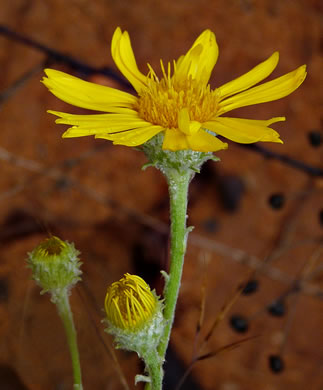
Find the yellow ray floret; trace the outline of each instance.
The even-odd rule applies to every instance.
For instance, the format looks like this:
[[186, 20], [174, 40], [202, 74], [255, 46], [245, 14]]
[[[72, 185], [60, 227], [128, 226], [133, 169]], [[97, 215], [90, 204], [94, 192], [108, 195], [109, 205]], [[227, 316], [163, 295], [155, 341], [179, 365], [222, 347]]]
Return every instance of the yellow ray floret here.
[[53, 111], [48, 111], [59, 117], [55, 122], [71, 126], [62, 137], [75, 137], [92, 135], [112, 141], [116, 144], [131, 146], [141, 145], [159, 133], [164, 134], [163, 149], [173, 151], [189, 149], [202, 152], [212, 152], [227, 148], [228, 144], [219, 140], [218, 135], [239, 143], [268, 142], [282, 142], [277, 132], [269, 126], [286, 118], [278, 117], [267, 120], [257, 120], [223, 117], [224, 114], [237, 108], [276, 100], [287, 96], [300, 86], [306, 77], [306, 69], [304, 65], [291, 72], [268, 82], [257, 85], [272, 73], [278, 64], [279, 56], [277, 52], [245, 74], [219, 87], [212, 90], [208, 82], [218, 57], [218, 48], [214, 33], [206, 29], [196, 40], [186, 54], [166, 65], [161, 61], [162, 78], [158, 77], [150, 65], [148, 74], [144, 75], [138, 68], [132, 48], [129, 35], [118, 27], [113, 35], [111, 47], [112, 56], [121, 73], [127, 78], [137, 92], [137, 96], [112, 88], [90, 83], [56, 70], [46, 69], [43, 82], [54, 95], [67, 103], [83, 108], [103, 112], [102, 114], [84, 115], [76, 115]]
[[43, 82], [50, 91], [56, 96], [62, 100], [75, 106], [93, 110], [111, 112], [111, 108], [116, 107], [132, 107], [136, 101], [136, 97], [128, 93], [112, 88], [84, 81], [78, 78], [57, 70], [48, 69], [44, 70], [47, 76], [43, 78]]

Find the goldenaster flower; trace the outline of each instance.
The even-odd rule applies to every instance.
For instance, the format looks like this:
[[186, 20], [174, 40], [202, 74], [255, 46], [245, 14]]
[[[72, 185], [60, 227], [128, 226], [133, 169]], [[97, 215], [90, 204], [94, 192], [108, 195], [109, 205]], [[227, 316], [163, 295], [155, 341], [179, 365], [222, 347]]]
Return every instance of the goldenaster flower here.
[[147, 76], [140, 72], [137, 66], [128, 33], [117, 28], [113, 36], [111, 48], [112, 56], [121, 73], [127, 78], [137, 92], [137, 96], [112, 88], [88, 82], [62, 72], [50, 69], [45, 70], [46, 76], [42, 81], [54, 95], [66, 102], [79, 107], [104, 112], [103, 114], [77, 115], [53, 111], [48, 111], [58, 116], [56, 123], [72, 125], [62, 137], [75, 137], [92, 135], [112, 141], [116, 144], [135, 146], [141, 145], [159, 133], [164, 132], [163, 149], [173, 151], [189, 149], [202, 152], [212, 152], [227, 148], [227, 144], [221, 141], [216, 134], [239, 143], [252, 143], [260, 141], [282, 143], [277, 132], [268, 126], [274, 123], [285, 120], [285, 117], [275, 117], [268, 120], [259, 120], [225, 117], [226, 113], [237, 108], [276, 100], [288, 95], [300, 86], [306, 75], [306, 65], [301, 66], [295, 70], [271, 81], [254, 86], [272, 73], [277, 65], [279, 56], [277, 52], [245, 74], [213, 90], [208, 83], [212, 71], [218, 57], [218, 48], [214, 33], [206, 29], [197, 39], [187, 53], [166, 66], [160, 60], [162, 77], [158, 78], [156, 74], [148, 63], [149, 70]]

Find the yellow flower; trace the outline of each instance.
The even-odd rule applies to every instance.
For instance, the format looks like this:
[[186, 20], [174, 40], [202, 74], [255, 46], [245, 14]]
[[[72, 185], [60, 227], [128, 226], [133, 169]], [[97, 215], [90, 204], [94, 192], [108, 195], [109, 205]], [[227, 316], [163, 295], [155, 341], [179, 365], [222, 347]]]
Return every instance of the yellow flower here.
[[166, 66], [160, 60], [162, 76], [160, 79], [148, 63], [149, 72], [146, 76], [138, 70], [128, 33], [117, 28], [113, 36], [111, 48], [113, 58], [118, 68], [129, 81], [137, 92], [137, 96], [112, 88], [88, 82], [62, 72], [50, 69], [45, 70], [46, 76], [42, 81], [54, 95], [66, 102], [76, 106], [106, 113], [89, 115], [76, 115], [52, 111], [48, 111], [58, 116], [57, 123], [72, 125], [62, 137], [75, 137], [93, 135], [97, 138], [109, 139], [115, 144], [130, 146], [137, 146], [143, 144], [160, 132], [164, 132], [163, 149], [173, 151], [189, 149], [202, 152], [211, 152], [227, 148], [227, 144], [215, 136], [219, 135], [239, 143], [251, 143], [259, 141], [282, 142], [277, 132], [269, 127], [273, 123], [285, 120], [285, 117], [277, 117], [266, 120], [259, 120], [225, 117], [226, 113], [237, 108], [276, 100], [288, 95], [298, 88], [305, 78], [307, 69], [304, 65], [285, 75], [257, 86], [254, 86], [271, 74], [277, 65], [279, 56], [277, 52], [245, 74], [213, 90], [208, 83], [212, 71], [218, 56], [218, 48], [214, 33], [206, 29], [197, 39], [187, 53]]
[[105, 309], [108, 321], [117, 328], [125, 330], [129, 330], [133, 331], [139, 328], [148, 322], [154, 315], [156, 311], [158, 301], [156, 296], [151, 291], [149, 287], [141, 277], [134, 275], [126, 274], [117, 282], [115, 282], [108, 288], [105, 300]]

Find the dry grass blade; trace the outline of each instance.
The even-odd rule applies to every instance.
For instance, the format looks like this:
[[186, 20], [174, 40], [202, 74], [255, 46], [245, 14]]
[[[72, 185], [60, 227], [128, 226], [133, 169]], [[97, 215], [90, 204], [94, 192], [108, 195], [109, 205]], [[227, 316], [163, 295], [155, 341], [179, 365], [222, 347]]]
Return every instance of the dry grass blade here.
[[256, 335], [258, 336], [251, 336], [247, 338], [228, 344], [219, 348], [215, 351], [204, 354], [197, 357], [190, 363], [185, 373], [180, 380], [177, 385], [175, 389], [176, 390], [180, 390], [184, 383], [186, 379], [192, 370], [194, 366], [197, 362], [211, 358], [216, 356], [222, 352], [228, 351], [237, 348], [243, 343], [253, 339], [260, 336]]
[[201, 293], [200, 308], [199, 312], [200, 311], [199, 319], [197, 325], [196, 333], [199, 334], [201, 330], [204, 320], [205, 312], [206, 294], [207, 285], [206, 278], [204, 275], [203, 281], [201, 287]]
[[22, 87], [35, 75], [43, 70], [46, 61], [42, 61], [42, 62], [38, 64], [29, 70], [27, 71], [14, 82], [6, 89], [0, 92], [0, 106], [6, 102], [9, 99]]
[[222, 347], [221, 347], [215, 351], [204, 354], [197, 357], [194, 363], [214, 357], [220, 353], [226, 351], [228, 351], [234, 349], [238, 347], [243, 343], [256, 338], [260, 336], [258, 335], [254, 335], [256, 336], [251, 336], [243, 339], [226, 345]]
[[199, 317], [197, 322], [194, 340], [194, 345], [192, 357], [192, 361], [196, 357], [198, 349], [198, 345], [199, 339], [200, 334], [204, 320], [205, 314], [206, 295], [207, 287], [207, 266], [210, 260], [210, 256], [205, 256], [205, 253], [203, 257], [204, 270], [203, 275], [203, 279], [201, 284], [200, 295]]
[[246, 341], [255, 337], [255, 336], [244, 339], [241, 341], [232, 343], [225, 346], [213, 352], [205, 354], [198, 355], [198, 351], [202, 350], [218, 325], [224, 318], [233, 305], [239, 297], [244, 287], [244, 284], [239, 284], [239, 286], [232, 297], [222, 308], [219, 313], [216, 317], [210, 329], [199, 348], [196, 347], [199, 335], [203, 324], [205, 311], [206, 293], [206, 273], [201, 287], [201, 296], [200, 311], [199, 320], [197, 324], [195, 338], [194, 349], [192, 361], [188, 367], [186, 371], [179, 382], [175, 390], [179, 390], [185, 381], [187, 377], [191, 371], [193, 367], [196, 362], [210, 358], [221, 352], [225, 350], [232, 349], [238, 347], [242, 342]]
[[219, 313], [216, 317], [209, 331], [205, 337], [202, 345], [201, 346], [201, 350], [204, 345], [205, 345], [212, 335], [214, 331], [220, 322], [222, 321], [233, 305], [237, 300], [241, 294], [241, 293], [243, 289], [243, 285], [240, 284], [240, 285], [237, 290], [232, 297], [228, 302], [224, 304]]

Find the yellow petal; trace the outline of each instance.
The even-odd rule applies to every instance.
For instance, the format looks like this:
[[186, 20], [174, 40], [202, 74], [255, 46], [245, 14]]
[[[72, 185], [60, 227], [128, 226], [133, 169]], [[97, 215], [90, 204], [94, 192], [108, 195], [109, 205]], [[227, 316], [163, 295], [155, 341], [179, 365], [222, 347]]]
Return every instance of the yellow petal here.
[[292, 72], [285, 74], [285, 75], [250, 89], [228, 98], [219, 103], [219, 109], [216, 115], [221, 115], [226, 112], [230, 111], [237, 108], [270, 101], [277, 100], [288, 95], [298, 88], [304, 80], [306, 76], [306, 66], [304, 65]]
[[228, 145], [228, 144], [223, 142], [216, 137], [201, 129], [196, 133], [192, 135], [187, 136], [187, 141], [190, 147], [188, 148], [194, 151], [207, 152], [215, 152], [223, 149], [227, 149]]
[[194, 121], [190, 121], [189, 113], [188, 108], [185, 107], [180, 110], [178, 114], [178, 126], [179, 130], [188, 135], [193, 134], [197, 132], [201, 126], [200, 122]]
[[[132, 112], [138, 112], [134, 110], [129, 108], [118, 107], [106, 106], [106, 108], [105, 110], [107, 115], [114, 114], [131, 115]], [[47, 110], [48, 113], [52, 113], [54, 111], [52, 110]], [[103, 110], [104, 109], [100, 110], [103, 111]], [[97, 111], [99, 111], [98, 109]]]
[[185, 55], [180, 57], [177, 62], [174, 77], [179, 80], [186, 80], [189, 76], [201, 83], [206, 85], [209, 80], [210, 76], [218, 57], [218, 48], [215, 36], [213, 32], [209, 30], [205, 30], [196, 40], [190, 50]]
[[171, 129], [166, 129], [163, 143], [162, 148], [164, 150], [176, 151], [181, 150], [190, 149], [190, 147], [187, 140], [187, 136], [182, 132], [177, 129], [173, 128]]
[[278, 63], [279, 57], [279, 53], [275, 52], [265, 61], [259, 64], [251, 70], [245, 74], [223, 85], [217, 89], [219, 96], [221, 100], [229, 96], [245, 90], [251, 87], [264, 79], [270, 75], [276, 67]]
[[274, 117], [270, 119], [266, 120], [244, 119], [246, 118], [229, 118], [221, 117], [224, 119], [238, 119], [240, 123], [249, 124], [255, 126], [255, 125], [259, 126], [263, 126], [267, 127], [274, 123], [285, 121], [287, 119], [284, 117]]
[[273, 118], [267, 121], [252, 120], [248, 119], [219, 117], [214, 121], [203, 123], [203, 127], [233, 141], [240, 143], [250, 143], [262, 141], [282, 143], [277, 132], [267, 126], [275, 122], [285, 120], [284, 117]]
[[72, 127], [68, 129], [62, 134], [62, 138], [71, 138], [87, 136], [95, 135], [99, 133], [101, 131], [97, 130], [99, 129], [93, 128], [86, 130], [83, 129], [78, 127]]
[[184, 107], [186, 108], [182, 108], [178, 114], [178, 126], [179, 130], [188, 135], [190, 135], [194, 134], [200, 129], [201, 125], [199, 122], [195, 121], [190, 121], [189, 113], [188, 108]]
[[141, 121], [136, 121], [120, 123], [111, 123], [110, 124], [108, 120], [106, 123], [90, 125], [84, 126], [85, 125], [74, 126], [70, 128], [63, 134], [63, 138], [77, 137], [81, 136], [85, 136], [99, 134], [110, 134], [117, 133], [134, 129], [139, 128], [150, 127], [151, 125], [150, 123]]
[[76, 125], [95, 125], [100, 123], [109, 121], [109, 123], [114, 122], [118, 122], [118, 123], [122, 120], [127, 120], [131, 121], [140, 119], [137, 112], [129, 109], [129, 113], [121, 113], [96, 114], [84, 115], [72, 114], [50, 110], [46, 111], [51, 114], [55, 115], [59, 117], [59, 119], [56, 119], [55, 123], [59, 124]]
[[131, 44], [129, 35], [127, 31], [122, 32], [119, 26], [115, 31], [112, 39], [111, 48], [111, 53], [114, 61], [120, 71], [128, 80], [133, 86], [137, 92], [146, 87], [146, 76], [141, 73], [138, 68], [136, 62], [135, 58]]
[[46, 77], [44, 77], [42, 81], [45, 85], [55, 96], [68, 103], [79, 107], [101, 111], [108, 111], [109, 106], [114, 107], [132, 107], [137, 98], [130, 94], [119, 90], [85, 81], [60, 71], [49, 69], [45, 69]]
[[186, 134], [190, 134], [189, 131], [189, 126], [190, 120], [189, 113], [187, 108], [183, 108], [179, 111], [178, 116], [178, 124], [179, 130]]
[[113, 141], [114, 144], [116, 144], [134, 147], [135, 146], [141, 145], [147, 141], [160, 132], [164, 130], [161, 126], [149, 126], [144, 128], [134, 129], [114, 134], [99, 134], [94, 138], [101, 138]]
[[56, 120], [56, 123], [70, 124], [75, 125], [70, 128], [63, 134], [63, 138], [71, 137], [84, 136], [99, 134], [117, 133], [125, 131], [139, 128], [150, 127], [152, 124], [138, 117], [130, 116], [108, 114], [103, 117], [105, 118], [98, 117], [98, 115], [94, 115], [95, 119], [90, 118], [86, 120], [79, 119], [82, 116], [74, 115], [78, 118], [74, 118], [67, 120], [63, 118]]
[[176, 129], [166, 129], [163, 145], [163, 150], [169, 150], [173, 151], [184, 150], [190, 149], [191, 150], [203, 152], [212, 152], [227, 148], [229, 146], [225, 143], [224, 143], [216, 137], [210, 134], [203, 130], [199, 130], [196, 134], [190, 135], [183, 134], [180, 130]]

